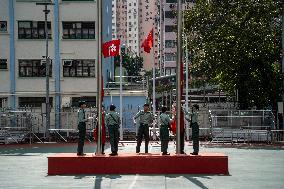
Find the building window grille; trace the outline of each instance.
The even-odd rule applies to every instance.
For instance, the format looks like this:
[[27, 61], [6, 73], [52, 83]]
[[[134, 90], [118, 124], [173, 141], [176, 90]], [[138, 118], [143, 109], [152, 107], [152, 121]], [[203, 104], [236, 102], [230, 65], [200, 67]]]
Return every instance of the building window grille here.
[[165, 61], [176, 61], [176, 54], [172, 53], [165, 53]]
[[7, 21], [0, 21], [0, 32], [7, 32]]
[[177, 26], [175, 25], [166, 25], [165, 28], [165, 32], [173, 32], [177, 30]]
[[95, 64], [95, 60], [63, 60], [63, 76], [66, 77], [95, 77], [96, 73]]
[[[22, 107], [42, 107], [42, 103], [43, 105], [46, 101], [46, 98], [44, 97], [19, 97], [19, 106]], [[53, 98], [51, 97], [49, 98], [50, 106], [53, 107]]]
[[165, 11], [165, 18], [176, 18], [176, 16], [173, 11]]
[[[46, 65], [45, 60], [38, 59], [32, 60], [19, 60], [19, 77], [45, 77], [46, 75]], [[52, 77], [52, 60], [50, 60], [49, 72], [49, 76]]]
[[[21, 39], [44, 39], [46, 38], [45, 31], [45, 22], [43, 21], [18, 21], [18, 38]], [[51, 22], [47, 22], [48, 34], [48, 38], [51, 39]]]
[[168, 48], [176, 48], [177, 47], [177, 43], [176, 40], [165, 40], [165, 47]]
[[95, 22], [62, 22], [63, 28], [63, 39], [95, 39]]
[[8, 59], [0, 59], [0, 70], [7, 70], [8, 69], [7, 60]]

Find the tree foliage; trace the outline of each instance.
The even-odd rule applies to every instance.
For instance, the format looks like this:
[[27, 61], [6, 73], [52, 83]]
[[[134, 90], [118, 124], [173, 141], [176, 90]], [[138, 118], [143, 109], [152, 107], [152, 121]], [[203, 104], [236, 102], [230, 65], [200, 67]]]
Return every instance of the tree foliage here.
[[209, 82], [213, 82], [218, 84], [229, 94], [234, 94], [235, 90], [238, 90], [240, 108], [247, 108], [252, 106], [256, 106], [261, 109], [272, 103], [278, 102], [281, 94], [281, 87], [282, 75], [280, 70], [281, 56], [281, 5], [279, 1], [273, 0], [211, 0], [207, 1], [203, 0], [197, 0], [193, 8], [185, 13], [185, 28], [189, 41], [189, 46], [192, 64], [192, 73], [197, 76], [205, 76]]
[[[140, 72], [143, 67], [143, 59], [142, 57], [134, 56], [136, 57], [132, 57], [128, 54], [124, 53], [122, 55], [122, 67], [123, 67], [127, 70], [128, 76], [141, 76]], [[120, 63], [120, 56], [116, 56], [114, 62], [115, 66], [119, 67]]]

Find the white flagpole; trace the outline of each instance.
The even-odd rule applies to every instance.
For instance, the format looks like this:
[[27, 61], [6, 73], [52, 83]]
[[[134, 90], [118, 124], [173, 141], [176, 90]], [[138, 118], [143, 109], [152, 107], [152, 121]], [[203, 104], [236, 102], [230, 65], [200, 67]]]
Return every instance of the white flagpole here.
[[[155, 92], [155, 59], [154, 48], [154, 44], [152, 48], [153, 50], [153, 102], [152, 100], [153, 104], [153, 115], [155, 116], [156, 111], [156, 107]], [[156, 140], [157, 136], [156, 138], [156, 129], [155, 125], [156, 119], [154, 120], [153, 129], [153, 140]], [[154, 37], [154, 32], [153, 35]]]
[[98, 92], [97, 99], [98, 119], [98, 131], [97, 146], [96, 155], [101, 155], [102, 153], [102, 144], [101, 146], [102, 132], [101, 126], [102, 124], [102, 97], [101, 99], [102, 84], [101, 80], [102, 74], [102, 55], [101, 57], [102, 49], [102, 0], [98, 0], [97, 2], [98, 12], [97, 11], [98, 17], [98, 58], [97, 77], [97, 83], [98, 89], [97, 87]]
[[181, 142], [180, 135], [181, 111], [181, 81], [181, 74], [182, 54], [182, 9], [182, 4], [181, 0], [178, 0], [177, 15], [177, 58], [176, 62], [177, 66], [176, 77], [176, 120], [176, 154], [180, 154], [181, 152], [181, 148], [180, 146]]
[[122, 114], [122, 52], [120, 49], [120, 121], [121, 119], [120, 128], [120, 140], [123, 140], [123, 130], [122, 125], [123, 127]]
[[[188, 79], [189, 75], [188, 70], [189, 59], [188, 55], [189, 57], [188, 49], [187, 36], [185, 36], [186, 48], [186, 102], [185, 106], [186, 105], [185, 107], [187, 112], [188, 112], [188, 89], [189, 91]], [[187, 121], [186, 122], [186, 135], [188, 141], [189, 139], [189, 125]]]

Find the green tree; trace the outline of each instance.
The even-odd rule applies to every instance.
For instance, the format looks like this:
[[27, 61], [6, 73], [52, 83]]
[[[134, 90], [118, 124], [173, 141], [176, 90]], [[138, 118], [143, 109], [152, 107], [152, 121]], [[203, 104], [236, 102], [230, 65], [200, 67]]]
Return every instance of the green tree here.
[[[141, 76], [140, 72], [143, 67], [143, 58], [138, 56], [132, 57], [127, 54], [123, 53], [122, 56], [122, 67], [123, 67], [127, 70], [128, 76]], [[120, 65], [120, 56], [118, 56], [114, 58], [115, 67]]]
[[192, 62], [192, 74], [199, 76], [205, 76], [209, 82], [213, 82], [218, 84], [231, 96], [236, 89], [238, 91], [240, 108], [246, 108], [256, 106], [259, 108], [263, 108], [272, 103], [274, 104], [280, 100], [282, 75], [280, 70], [281, 54], [281, 6], [279, 1], [271, 0], [211, 0], [207, 1], [203, 0], [197, 0], [195, 6], [185, 13], [185, 30], [189, 40], [189, 46]]

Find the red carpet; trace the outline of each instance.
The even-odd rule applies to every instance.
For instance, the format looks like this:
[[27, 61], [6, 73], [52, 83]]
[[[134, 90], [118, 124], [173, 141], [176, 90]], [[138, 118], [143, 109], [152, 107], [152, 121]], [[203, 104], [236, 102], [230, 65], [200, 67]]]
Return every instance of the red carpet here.
[[82, 157], [78, 157], [75, 153], [62, 153], [60, 154], [56, 154], [48, 157], [48, 175], [59, 175], [82, 174], [221, 174], [228, 175], [228, 156], [220, 153], [201, 153], [197, 156], [187, 155], [178, 155], [162, 156], [159, 154], [142, 154], [138, 155], [131, 153], [122, 153], [117, 156], [96, 156], [92, 154], [88, 154]]

